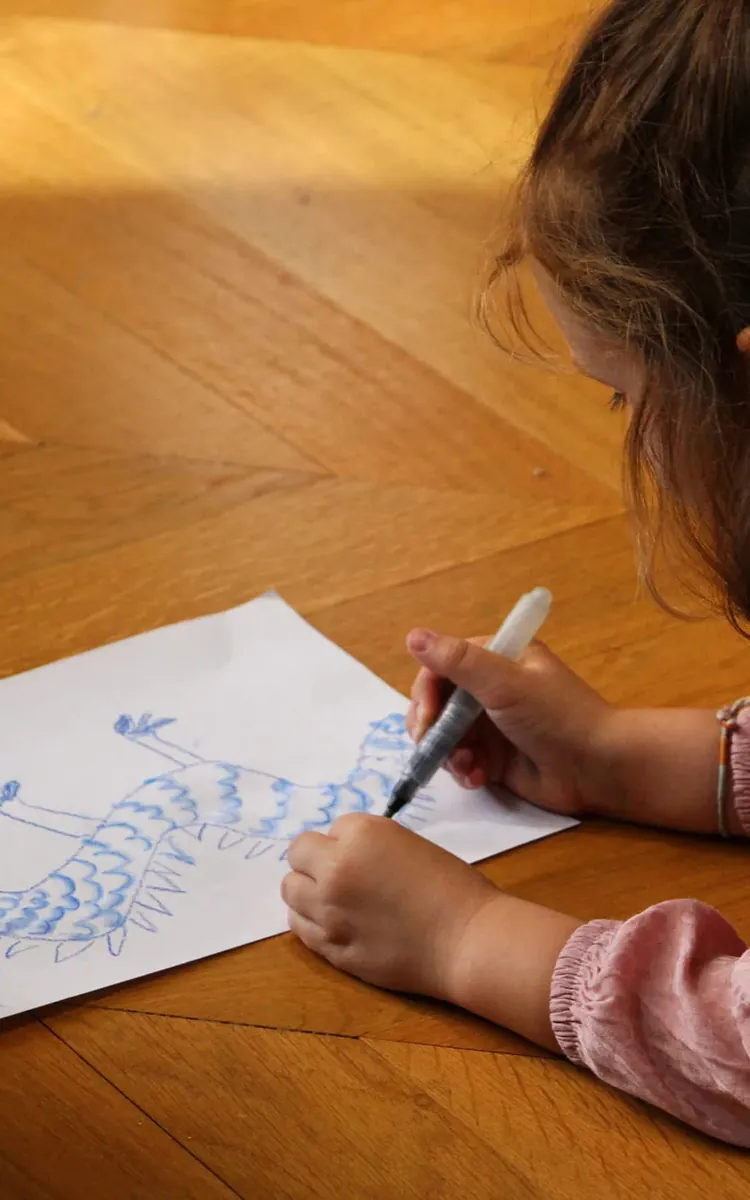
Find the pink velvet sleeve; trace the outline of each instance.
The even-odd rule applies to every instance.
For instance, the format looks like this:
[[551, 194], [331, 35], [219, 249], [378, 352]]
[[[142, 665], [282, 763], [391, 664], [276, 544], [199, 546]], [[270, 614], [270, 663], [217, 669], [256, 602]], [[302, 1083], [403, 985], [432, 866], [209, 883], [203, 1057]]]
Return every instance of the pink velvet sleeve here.
[[[554, 971], [551, 994], [551, 1023], [562, 1052], [574, 1062], [585, 1065], [606, 1082], [658, 1106], [704, 1132], [734, 1145], [750, 1148], [750, 951], [722, 915], [696, 900], [677, 900], [659, 904], [625, 922], [595, 921], [579, 928], [564, 948]], [[732, 747], [733, 802], [745, 832], [750, 836], [750, 712], [744, 710]]]

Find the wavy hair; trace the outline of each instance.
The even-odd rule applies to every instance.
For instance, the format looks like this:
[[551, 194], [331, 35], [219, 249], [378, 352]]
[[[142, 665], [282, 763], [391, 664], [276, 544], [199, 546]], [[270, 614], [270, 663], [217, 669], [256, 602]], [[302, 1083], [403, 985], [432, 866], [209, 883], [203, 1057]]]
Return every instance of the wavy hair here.
[[[738, 629], [750, 616], [750, 371], [737, 345], [738, 334], [750, 324], [750, 2], [746, 0], [613, 0], [594, 21], [559, 86], [513, 195], [508, 234], [494, 261], [485, 298], [505, 279], [511, 327], [533, 349], [534, 332], [518, 281], [518, 264], [532, 256], [552, 275], [569, 307], [590, 326], [639, 355], [647, 386], [633, 410], [625, 445], [624, 480], [640, 530], [643, 573], [654, 595], [667, 607], [653, 578], [657, 549], [686, 551], [701, 567], [701, 595], [713, 597]], [[496, 338], [489, 302], [482, 311]]]

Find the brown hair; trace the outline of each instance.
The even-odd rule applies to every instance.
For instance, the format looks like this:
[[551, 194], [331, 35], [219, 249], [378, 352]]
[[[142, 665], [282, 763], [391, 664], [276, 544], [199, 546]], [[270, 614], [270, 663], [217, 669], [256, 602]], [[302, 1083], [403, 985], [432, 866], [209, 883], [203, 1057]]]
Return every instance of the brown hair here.
[[[750, 375], [735, 339], [750, 322], [750, 0], [613, 0], [591, 27], [557, 91], [515, 192], [509, 236], [493, 270], [491, 285], [531, 255], [554, 277], [568, 305], [591, 326], [636, 351], [645, 366], [647, 385], [634, 409], [626, 442], [626, 484], [646, 539], [645, 574], [655, 595], [652, 572], [656, 546], [678, 545], [700, 561], [733, 624], [750, 617]], [[530, 346], [531, 329], [520, 291], [510, 291], [512, 324]]]

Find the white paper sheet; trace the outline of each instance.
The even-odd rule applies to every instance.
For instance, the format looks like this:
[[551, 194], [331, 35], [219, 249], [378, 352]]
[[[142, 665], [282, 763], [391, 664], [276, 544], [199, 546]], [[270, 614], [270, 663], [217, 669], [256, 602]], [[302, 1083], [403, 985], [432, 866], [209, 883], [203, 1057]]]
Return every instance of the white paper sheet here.
[[[356, 809], [381, 812], [410, 747], [402, 719], [407, 705], [401, 696], [317, 632], [276, 596], [264, 596], [227, 613], [165, 628], [0, 682], [0, 1016], [7, 1016], [277, 934], [287, 927], [279, 892], [289, 840], [305, 828], [325, 830], [337, 815]], [[402, 814], [403, 823], [470, 862], [565, 829], [576, 822], [541, 812], [509, 797], [506, 806], [487, 793], [466, 793], [444, 771]]]

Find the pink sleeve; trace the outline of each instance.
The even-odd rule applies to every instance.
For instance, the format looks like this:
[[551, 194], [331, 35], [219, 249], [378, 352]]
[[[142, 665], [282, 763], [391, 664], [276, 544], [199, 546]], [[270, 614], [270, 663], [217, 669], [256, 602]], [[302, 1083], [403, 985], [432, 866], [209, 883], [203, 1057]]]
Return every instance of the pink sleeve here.
[[[694, 900], [677, 900], [659, 904], [625, 922], [595, 921], [579, 928], [566, 945], [556, 965], [551, 988], [551, 1020], [560, 1049], [572, 1061], [586, 1066], [604, 1081], [656, 1105], [706, 1133], [738, 1146], [750, 1148], [750, 951], [726, 920], [710, 907]], [[744, 829], [750, 836], [750, 711], [744, 710], [732, 750], [734, 803]]]

